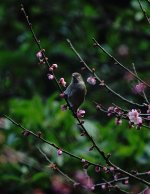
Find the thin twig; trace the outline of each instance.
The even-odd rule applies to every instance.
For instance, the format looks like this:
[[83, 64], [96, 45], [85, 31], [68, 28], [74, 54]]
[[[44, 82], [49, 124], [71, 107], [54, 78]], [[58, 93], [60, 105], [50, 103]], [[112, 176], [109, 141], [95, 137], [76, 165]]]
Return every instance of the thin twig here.
[[[149, 187], [146, 187], [144, 190], [137, 194], [146, 194], [145, 191], [147, 191], [147, 190]], [[148, 193], [147, 194], [148, 194]]]
[[[109, 92], [110, 92], [124, 101], [130, 104], [141, 107], [145, 106], [146, 105], [142, 105], [134, 102], [125, 98], [118, 93], [116, 92], [112, 89], [111, 89], [105, 82], [104, 87], [106, 87]], [[67, 41], [69, 43], [70, 47], [80, 60], [80, 61], [85, 67], [89, 72], [93, 74], [93, 71], [87, 64], [83, 59], [79, 53], [77, 51], [70, 40], [68, 38]], [[98, 75], [94, 72], [94, 75], [98, 82], [101, 84], [102, 81]]]
[[150, 24], [150, 20], [148, 16], [147, 15], [146, 11], [143, 7], [140, 0], [138, 0], [138, 2], [143, 13], [143, 14], [145, 17], [148, 23], [149, 24]]
[[[128, 115], [123, 113], [120, 115], [121, 114], [114, 111], [112, 111], [111, 114], [113, 117], [114, 115], [120, 118], [125, 120], [129, 120], [128, 117]], [[103, 112], [107, 114], [109, 113], [107, 109], [105, 108], [103, 107], [105, 106], [101, 107], [101, 105], [100, 105], [96, 102], [94, 103], [100, 107], [96, 109], [99, 110], [102, 112]], [[113, 103], [111, 104], [117, 107], [122, 111], [125, 112], [130, 112], [121, 108], [121, 107], [116, 105], [116, 104]], [[141, 126], [144, 128], [150, 129], [150, 126], [142, 124]], [[144, 115], [142, 116], [149, 116], [149, 114], [139, 114], [140, 116]], [[140, 117], [144, 120], [149, 121], [149, 119], [142, 117]]]
[[136, 75], [129, 69], [122, 64], [114, 57], [106, 50], [99, 44], [95, 38], [93, 38], [93, 40], [96, 46], [97, 46], [106, 54], [112, 59], [116, 62], [114, 63], [118, 65], [121, 67], [132, 75], [138, 80], [145, 84], [146, 86], [150, 88], [150, 85], [144, 81], [138, 76]]
[[[60, 147], [55, 144], [50, 142], [51, 141], [48, 141], [42, 137], [37, 134], [36, 134], [32, 131], [27, 129], [20, 124], [18, 123], [14, 120], [8, 116], [7, 115], [3, 115], [3, 117], [7, 118], [8, 120], [18, 127], [22, 129], [30, 134], [35, 137], [39, 139], [45, 143], [46, 143], [54, 148], [58, 150], [59, 148], [60, 150]], [[81, 163], [83, 158], [81, 157], [79, 157], [61, 148], [62, 151], [64, 153], [67, 155], [69, 155], [69, 156], [74, 158], [80, 161]], [[103, 168], [103, 166], [99, 164], [96, 164], [87, 160], [84, 161], [89, 165], [91, 165], [97, 167], [97, 166], [101, 168]]]
[[[142, 91], [143, 95], [143, 96], [147, 104], [149, 104], [149, 102], [144, 90]], [[133, 62], [132, 64], [135, 75], [139, 76], [138, 75], [135, 67], [135, 64]], [[138, 82], [139, 83], [140, 83], [139, 79]]]
[[112, 184], [116, 183], [121, 182], [128, 180], [128, 176], [127, 178], [125, 177], [121, 178], [115, 179], [111, 181], [109, 181], [103, 180], [106, 182], [96, 184], [93, 186], [98, 187], [99, 187], [103, 185], [107, 185], [113, 188], [118, 190], [119, 191], [123, 193], [129, 194], [131, 193], [121, 189], [115, 185]]
[[[80, 184], [78, 183], [74, 180], [71, 178], [61, 170], [57, 167], [59, 166], [55, 166], [55, 170], [56, 170], [63, 176], [68, 180], [74, 184], [77, 184], [75, 185]], [[52, 164], [54, 163], [51, 161], [50, 160], [46, 154], [45, 152], [44, 154], [44, 150], [43, 152], [38, 146], [37, 148], [39, 151], [51, 165]]]
[[[11, 118], [6, 115], [4, 115], [2, 116], [6, 118], [10, 121], [15, 125], [20, 128], [24, 130], [24, 132], [27, 132], [37, 138], [51, 146], [58, 150], [59, 149], [61, 148], [59, 147], [53, 143], [50, 142], [41, 137], [40, 135], [36, 134], [30, 130], [27, 129], [20, 124], [15, 121]], [[116, 170], [122, 173], [127, 175], [128, 177], [133, 178], [149, 186], [150, 186], [150, 183], [149, 183], [146, 181], [138, 177], [137, 177], [134, 175], [123, 170], [112, 163], [110, 161], [108, 157], [106, 163], [109, 165], [114, 167], [115, 169]], [[63, 149], [61, 149], [63, 153], [64, 153], [72, 157], [81, 161], [82, 161], [82, 158], [79, 157]], [[85, 161], [88, 165], [99, 166], [100, 168], [104, 167], [98, 164], [93, 163], [87, 160]]]

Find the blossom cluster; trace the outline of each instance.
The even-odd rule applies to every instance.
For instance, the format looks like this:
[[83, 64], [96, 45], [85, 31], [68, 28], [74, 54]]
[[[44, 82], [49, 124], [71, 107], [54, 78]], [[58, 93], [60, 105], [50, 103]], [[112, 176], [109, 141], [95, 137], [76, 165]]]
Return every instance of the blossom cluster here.
[[136, 109], [132, 109], [128, 114], [128, 115], [130, 122], [140, 127], [142, 124], [142, 119], [139, 115], [139, 113]]

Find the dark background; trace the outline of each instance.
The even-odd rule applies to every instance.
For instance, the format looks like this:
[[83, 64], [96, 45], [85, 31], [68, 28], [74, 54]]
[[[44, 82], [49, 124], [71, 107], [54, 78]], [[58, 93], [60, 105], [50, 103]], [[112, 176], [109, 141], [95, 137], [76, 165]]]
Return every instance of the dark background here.
[[[143, 98], [133, 92], [133, 87], [138, 81], [134, 79], [130, 80], [131, 75], [115, 64], [113, 60], [100, 50], [94, 47], [92, 39], [94, 37], [100, 44], [123, 64], [132, 70], [132, 63], [134, 63], [139, 76], [149, 83], [150, 57], [149, 52], [150, 48], [149, 43], [150, 34], [149, 25], [144, 17], [137, 0], [132, 0], [92, 1], [66, 1], [62, 0], [48, 1], [38, 0], [36, 1], [22, 1], [32, 23], [37, 36], [41, 41], [41, 45], [46, 51], [50, 64], [57, 63], [59, 68], [56, 71], [57, 78], [64, 77], [69, 84], [72, 72], [81, 72], [85, 81], [90, 74], [86, 71], [81, 71], [82, 65], [67, 43], [66, 39], [69, 38], [79, 53], [91, 68], [95, 68], [98, 75], [113, 89], [126, 98], [141, 103], [143, 102]], [[0, 113], [9, 115], [24, 126], [36, 132], [40, 130], [45, 138], [63, 148], [97, 163], [103, 163], [95, 151], [89, 152], [90, 143], [84, 137], [80, 137], [78, 128], [69, 112], [62, 112], [59, 107], [65, 102], [60, 99], [55, 83], [47, 79], [48, 70], [46, 66], [39, 64], [35, 54], [39, 51], [34, 41], [31, 33], [20, 10], [20, 2], [15, 0], [0, 1]], [[67, 185], [64, 180], [60, 183], [52, 170], [45, 168], [48, 163], [39, 152], [36, 145], [41, 146], [50, 158], [52, 162], [56, 162], [67, 174], [73, 177], [78, 170], [82, 170], [81, 164], [65, 155], [58, 157], [56, 151], [49, 146], [31, 137], [26, 138], [21, 135], [21, 130], [9, 122], [1, 117], [0, 140], [0, 188], [2, 193], [31, 193], [33, 194], [62, 193], [55, 190], [55, 181], [64, 188], [69, 188], [69, 193], [75, 192], [72, 187]], [[122, 101], [118, 98], [110, 93], [102, 87], [89, 85], [86, 81], [88, 91], [86, 100], [82, 107], [86, 109], [86, 115], [85, 119], [87, 128], [106, 153], [111, 152], [113, 161], [121, 167], [130, 171], [133, 169], [141, 172], [149, 170], [150, 166], [150, 144], [149, 142], [150, 134], [148, 129], [143, 128], [139, 131], [134, 128], [129, 130], [127, 121], [123, 121], [122, 126], [115, 126], [114, 118], [109, 118], [103, 113], [96, 110], [93, 101], [98, 102], [108, 108], [113, 102], [126, 109], [137, 108]], [[95, 174], [94, 169], [90, 168], [89, 173], [95, 182], [102, 182], [102, 176]], [[137, 183], [133, 181], [131, 191], [138, 192], [142, 187]], [[148, 14], [150, 4], [143, 0], [142, 3]], [[148, 88], [146, 92], [149, 97]]]

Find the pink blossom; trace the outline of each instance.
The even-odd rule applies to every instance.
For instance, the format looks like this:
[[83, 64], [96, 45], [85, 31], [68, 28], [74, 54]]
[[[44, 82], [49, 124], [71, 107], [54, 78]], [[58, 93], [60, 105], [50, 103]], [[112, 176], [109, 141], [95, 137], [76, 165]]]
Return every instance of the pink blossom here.
[[91, 189], [92, 191], [95, 190], [95, 186], [92, 186]]
[[100, 167], [98, 166], [95, 167], [95, 172], [98, 172], [96, 173], [100, 172]]
[[144, 92], [145, 87], [147, 87], [142, 83], [140, 83], [136, 85], [134, 89], [135, 91], [135, 92], [139, 93]]
[[119, 115], [123, 114], [121, 110], [119, 109], [121, 108], [115, 107], [114, 108], [114, 112], [118, 114]]
[[101, 187], [102, 189], [106, 189], [106, 184], [102, 184]]
[[114, 167], [110, 167], [109, 171], [110, 170], [112, 173], [114, 171]]
[[36, 57], [39, 59], [43, 58], [42, 57], [42, 52], [40, 51], [36, 53]]
[[130, 121], [134, 123], [136, 118], [140, 115], [139, 114], [137, 110], [136, 109], [132, 109], [128, 114], [128, 116], [130, 120]]
[[51, 72], [59, 67], [58, 66], [57, 64], [51, 64], [53, 65], [49, 67], [49, 71], [51, 71]]
[[49, 80], [53, 80], [54, 78], [55, 77], [51, 74], [47, 74]]
[[77, 117], [79, 118], [83, 118], [85, 113], [85, 112], [86, 111], [81, 109], [77, 111]]
[[96, 80], [95, 77], [91, 76], [87, 78], [87, 82], [92, 85], [95, 85], [96, 84]]
[[60, 78], [59, 82], [61, 86], [62, 85], [64, 87], [66, 87], [66, 83], [64, 79], [65, 78]]
[[150, 175], [150, 171], [147, 171], [146, 174]]
[[129, 183], [129, 180], [127, 178], [124, 182], [124, 184], [128, 185], [127, 184]]
[[53, 70], [53, 68], [51, 67], [49, 67], [49, 71], [52, 72]]
[[150, 120], [150, 107], [148, 107], [147, 114], [149, 114], [147, 117], [148, 120]]
[[66, 111], [67, 109], [67, 105], [65, 104], [66, 105], [61, 105], [61, 109], [62, 111]]
[[106, 115], [111, 116], [114, 112], [114, 108], [116, 108], [112, 106], [110, 107], [109, 107], [107, 111], [109, 113]]
[[62, 155], [62, 153], [63, 153], [61, 149], [58, 149], [57, 152], [58, 156]]
[[108, 170], [107, 167], [104, 166], [103, 169], [105, 172]]
[[144, 194], [150, 194], [150, 189], [148, 188], [147, 188], [143, 191], [141, 192]]
[[139, 115], [138, 111], [136, 109], [132, 109], [128, 114], [128, 115], [130, 122], [135, 124], [136, 125], [141, 125], [142, 123], [142, 119]]
[[50, 66], [54, 69], [57, 69], [58, 67], [58, 65], [56, 64], [52, 64], [52, 66]]

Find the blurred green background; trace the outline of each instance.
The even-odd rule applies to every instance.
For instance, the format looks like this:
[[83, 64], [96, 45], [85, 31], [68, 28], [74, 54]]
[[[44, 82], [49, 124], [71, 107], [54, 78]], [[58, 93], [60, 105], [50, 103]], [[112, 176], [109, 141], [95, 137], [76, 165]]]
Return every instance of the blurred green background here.
[[[149, 41], [150, 37], [150, 33], [149, 26], [141, 11], [137, 0], [124, 0], [120, 1], [116, 0], [108, 1], [100, 0], [78, 1], [74, 0], [70, 1], [58, 0], [53, 1], [35, 0], [22, 1], [32, 23], [37, 36], [41, 41], [42, 46], [46, 51], [50, 64], [57, 63], [59, 67], [56, 72], [58, 78], [63, 77], [69, 84], [72, 73], [76, 71], [82, 73], [85, 81], [90, 74], [86, 71], [81, 71], [82, 65], [69, 46], [66, 39], [69, 38], [83, 58], [91, 68], [95, 68], [98, 75], [113, 89], [128, 99], [141, 103], [143, 102], [143, 98], [133, 92], [133, 87], [137, 82], [129, 74], [119, 67], [105, 54], [93, 46], [92, 36], [96, 38], [98, 42], [127, 67], [131, 69], [134, 61], [139, 76], [149, 83], [150, 57], [149, 53], [150, 47]], [[81, 137], [76, 122], [72, 117], [69, 112], [62, 112], [60, 106], [64, 104], [64, 100], [60, 99], [55, 83], [47, 79], [48, 70], [46, 66], [38, 64], [36, 56], [38, 49], [28, 28], [23, 15], [20, 10], [20, 2], [13, 0], [1, 0], [0, 7], [0, 113], [9, 115], [25, 127], [35, 132], [40, 131], [46, 139], [71, 152], [96, 163], [103, 163], [102, 159], [97, 155], [96, 151], [89, 152], [90, 143], [85, 137]], [[69, 176], [74, 177], [79, 170], [83, 171], [82, 166], [79, 162], [65, 155], [58, 157], [56, 150], [32, 137], [22, 137], [21, 130], [2, 117], [0, 120], [0, 192], [7, 194], [22, 193], [41, 194], [56, 193], [61, 194], [82, 193], [82, 189], [76, 190], [58, 174], [47, 168], [48, 163], [39, 152], [36, 146], [41, 147], [47, 154], [52, 162], [56, 162]], [[103, 88], [98, 86], [91, 86], [86, 82], [88, 91], [86, 100], [82, 107], [86, 110], [85, 125], [90, 133], [106, 153], [111, 152], [113, 161], [121, 167], [127, 170], [137, 170], [140, 172], [146, 171], [150, 169], [150, 133], [148, 129], [142, 128], [141, 130], [129, 129], [125, 120], [121, 126], [116, 126], [113, 118], [108, 117], [104, 113], [97, 111], [93, 102], [94, 101], [98, 102], [106, 107], [110, 107], [112, 102], [126, 109], [131, 109], [135, 107], [125, 103], [111, 94]], [[94, 182], [97, 183], [102, 181], [102, 174], [96, 174], [91, 166], [88, 171]], [[143, 187], [136, 182], [132, 182], [131, 190], [136, 193], [140, 191]], [[145, 0], [141, 0], [143, 7], [147, 10], [147, 14], [150, 16], [149, 8], [150, 4]], [[94, 193], [100, 193], [98, 188]]]

